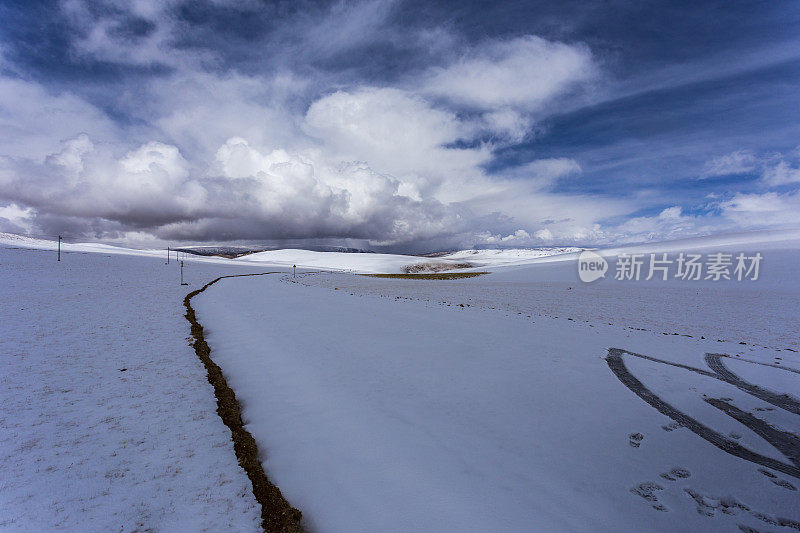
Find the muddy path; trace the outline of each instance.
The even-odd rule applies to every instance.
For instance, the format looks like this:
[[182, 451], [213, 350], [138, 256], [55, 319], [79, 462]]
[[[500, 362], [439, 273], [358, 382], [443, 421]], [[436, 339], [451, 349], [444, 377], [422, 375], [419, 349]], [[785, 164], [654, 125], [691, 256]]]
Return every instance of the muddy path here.
[[256, 274], [245, 274], [221, 276], [208, 283], [201, 288], [186, 295], [183, 302], [186, 309], [185, 317], [191, 325], [192, 344], [197, 355], [206, 368], [208, 381], [213, 386], [217, 404], [217, 412], [226, 426], [230, 429], [236, 456], [239, 464], [245, 471], [252, 484], [254, 496], [261, 506], [262, 528], [268, 532], [302, 532], [302, 513], [290, 505], [281, 492], [268, 478], [259, 459], [259, 451], [255, 439], [243, 426], [240, 406], [233, 391], [228, 385], [220, 367], [211, 358], [211, 350], [203, 336], [203, 327], [197, 320], [195, 312], [191, 305], [191, 300], [212, 285], [225, 278], [278, 274], [280, 272], [265, 272]]

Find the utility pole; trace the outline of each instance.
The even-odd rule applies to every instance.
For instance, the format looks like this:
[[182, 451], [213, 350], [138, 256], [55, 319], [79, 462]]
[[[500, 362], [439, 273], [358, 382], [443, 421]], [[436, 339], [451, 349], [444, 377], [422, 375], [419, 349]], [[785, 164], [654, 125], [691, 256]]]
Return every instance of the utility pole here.
[[167, 261], [168, 262], [164, 263], [168, 265], [170, 261], [170, 249], [171, 248], [167, 247]]
[[183, 280], [183, 274], [184, 262], [182, 261], [180, 261], [181, 273], [181, 285], [188, 285], [188, 283], [185, 283]]
[[60, 263], [61, 247], [61, 242], [62, 238], [60, 234], [58, 237], [58, 260]]

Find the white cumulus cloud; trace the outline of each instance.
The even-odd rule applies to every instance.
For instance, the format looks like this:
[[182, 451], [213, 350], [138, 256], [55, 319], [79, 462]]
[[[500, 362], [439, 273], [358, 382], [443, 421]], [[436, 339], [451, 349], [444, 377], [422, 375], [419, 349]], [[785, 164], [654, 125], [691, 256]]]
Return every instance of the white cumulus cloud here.
[[598, 73], [590, 51], [585, 45], [549, 41], [537, 36], [529, 35], [510, 40], [490, 41], [472, 50], [450, 65], [435, 68], [430, 71], [425, 88], [427, 92], [484, 110], [509, 106], [529, 110], [535, 110], [562, 93], [594, 78]]

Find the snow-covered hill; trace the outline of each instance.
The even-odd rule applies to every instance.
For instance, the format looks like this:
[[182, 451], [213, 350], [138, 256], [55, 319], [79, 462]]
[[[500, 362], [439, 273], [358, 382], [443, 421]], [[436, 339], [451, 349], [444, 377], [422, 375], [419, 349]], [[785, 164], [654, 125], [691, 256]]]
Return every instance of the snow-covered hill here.
[[290, 267], [295, 264], [300, 268], [306, 268], [355, 272], [364, 273], [391, 273], [402, 272], [404, 267], [418, 263], [431, 262], [426, 259], [408, 255], [347, 253], [341, 252], [324, 252], [296, 249], [282, 249], [278, 250], [261, 252], [237, 258], [236, 261], [250, 263], [260, 263]]
[[[494, 250], [466, 250], [435, 258], [406, 255], [371, 253], [353, 253], [349, 251], [315, 251], [300, 249], [283, 249], [264, 251], [236, 257], [233, 261], [240, 264], [248, 263], [289, 267], [296, 264], [299, 269], [316, 269], [366, 273], [401, 273], [415, 265], [424, 265], [429, 270], [447, 270], [450, 265], [454, 268], [463, 268], [465, 261], [477, 267], [524, 263], [530, 260], [555, 254], [579, 250], [575, 248], [542, 248], [538, 249]], [[146, 256], [166, 258], [166, 250], [152, 249], [137, 249], [98, 243], [61, 243], [62, 252], [98, 253]], [[57, 241], [37, 239], [6, 233], [0, 233], [0, 245], [51, 250], [55, 250], [58, 245]], [[239, 249], [235, 247], [205, 247], [192, 248], [209, 252], [196, 255], [182, 254], [181, 258], [187, 261], [224, 262], [230, 259], [209, 254], [234, 255]]]
[[583, 249], [582, 248], [572, 247], [542, 247], [538, 248], [489, 249], [477, 249], [461, 250], [440, 256], [438, 258], [457, 261], [467, 261], [478, 266], [496, 266], [510, 264], [524, 263], [544, 257], [579, 252]]
[[[287, 266], [297, 265], [299, 269], [315, 269], [364, 273], [401, 273], [411, 266], [430, 264], [437, 270], [444, 270], [449, 265], [462, 269], [465, 263], [473, 264], [472, 270], [503, 270], [507, 267], [521, 267], [557, 261], [574, 261], [583, 248], [571, 247], [542, 247], [540, 248], [473, 250], [463, 250], [433, 257], [374, 253], [358, 253], [296, 249], [282, 249], [259, 252], [238, 257], [232, 260], [237, 264], [250, 263], [264, 265]], [[800, 230], [780, 230], [743, 233], [603, 248], [596, 251], [605, 256], [611, 257], [626, 253], [654, 253], [718, 249], [722, 251], [733, 249], [746, 249], [786, 247], [800, 241]], [[166, 258], [166, 249], [137, 249], [98, 243], [62, 243], [62, 252], [99, 253], [146, 256]], [[6, 233], [0, 233], [0, 245], [51, 250], [57, 249], [57, 241], [37, 239]], [[232, 259], [215, 256], [202, 256], [183, 254], [180, 258], [190, 261], [225, 263]], [[205, 247], [229, 251], [229, 248]]]

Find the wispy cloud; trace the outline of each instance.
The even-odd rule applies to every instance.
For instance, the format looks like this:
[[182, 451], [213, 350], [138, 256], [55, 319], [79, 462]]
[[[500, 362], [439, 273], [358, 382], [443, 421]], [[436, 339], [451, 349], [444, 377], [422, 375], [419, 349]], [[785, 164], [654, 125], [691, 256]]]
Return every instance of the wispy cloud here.
[[756, 157], [752, 152], [745, 150], [740, 150], [717, 157], [706, 163], [700, 177], [705, 178], [749, 173], [755, 171], [758, 167], [758, 161]]

